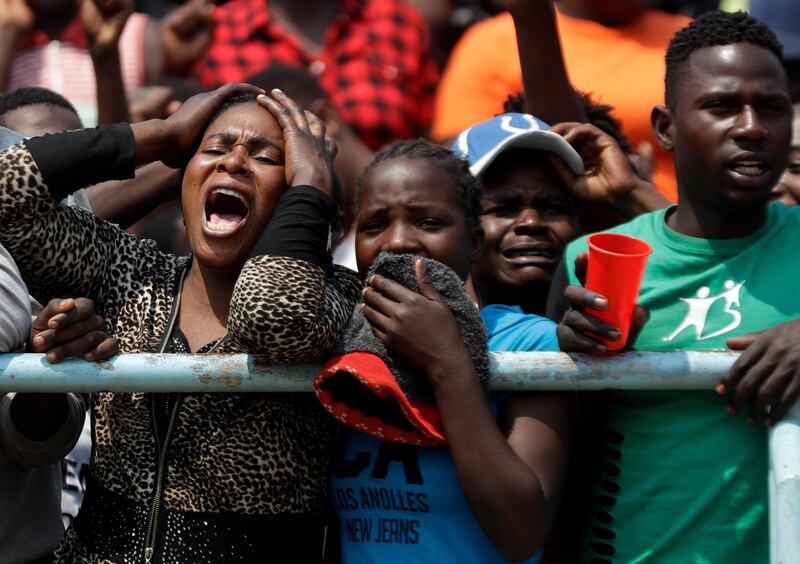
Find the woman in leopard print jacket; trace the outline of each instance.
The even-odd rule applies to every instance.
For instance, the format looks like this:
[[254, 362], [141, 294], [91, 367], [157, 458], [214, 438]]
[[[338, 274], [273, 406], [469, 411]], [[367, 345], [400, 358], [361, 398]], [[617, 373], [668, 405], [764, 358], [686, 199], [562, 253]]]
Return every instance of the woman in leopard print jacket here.
[[[335, 210], [331, 192], [330, 156], [321, 123], [279, 92], [255, 98], [252, 87], [230, 85], [192, 99], [169, 120], [103, 127], [33, 139], [0, 153], [0, 241], [12, 253], [32, 294], [41, 301], [66, 294], [92, 297], [124, 352], [246, 352], [260, 355], [270, 362], [307, 361], [323, 353], [332, 345], [358, 299], [359, 284], [351, 272], [331, 266], [327, 245], [330, 221]], [[308, 562], [318, 560], [326, 500], [326, 477], [335, 427], [310, 394], [174, 394], [102, 393], [92, 396], [94, 439], [90, 476], [83, 507], [56, 554], [56, 562], [183, 563], [228, 562]], [[132, 176], [136, 165], [160, 158], [171, 164], [195, 147], [197, 137], [201, 142], [182, 174], [182, 204], [193, 256], [180, 258], [160, 253], [152, 241], [140, 241], [90, 214], [58, 203], [67, 192], [99, 181]], [[266, 225], [267, 254], [244, 262]]]

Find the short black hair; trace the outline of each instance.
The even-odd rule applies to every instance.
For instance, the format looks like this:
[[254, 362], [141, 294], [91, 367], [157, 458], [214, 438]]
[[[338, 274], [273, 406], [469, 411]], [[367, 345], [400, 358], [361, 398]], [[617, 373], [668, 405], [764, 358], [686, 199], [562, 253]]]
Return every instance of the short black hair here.
[[[591, 93], [576, 91], [589, 123], [597, 127], [614, 139], [624, 152], [629, 153], [633, 151], [628, 137], [623, 133], [621, 121], [614, 114], [614, 107], [609, 105], [597, 102]], [[504, 113], [528, 113], [523, 91], [513, 95], [509, 95], [503, 106]]]
[[25, 87], [9, 91], [0, 95], [0, 124], [3, 124], [3, 116], [10, 111], [23, 107], [40, 104], [61, 107], [73, 113], [77, 116], [78, 114], [73, 105], [65, 98], [59, 94], [48, 89], [39, 87]]
[[709, 47], [748, 43], [765, 49], [773, 53], [783, 63], [783, 47], [775, 34], [767, 25], [744, 12], [729, 13], [720, 11], [712, 11], [703, 14], [677, 33], [670, 42], [666, 55], [665, 98], [668, 107], [674, 108], [676, 103], [675, 94], [677, 84], [687, 69], [689, 58], [695, 51]]
[[481, 181], [471, 174], [466, 160], [455, 155], [449, 148], [436, 144], [424, 139], [397, 141], [385, 149], [377, 153], [373, 159], [367, 166], [358, 180], [355, 202], [358, 202], [364, 182], [371, 172], [381, 164], [387, 161], [400, 158], [411, 159], [425, 159], [441, 170], [453, 176], [456, 183], [460, 198], [460, 203], [467, 219], [467, 223], [470, 228], [480, 227], [481, 203]]
[[315, 77], [309, 72], [303, 68], [289, 66], [279, 63], [273, 63], [264, 70], [248, 78], [246, 82], [270, 92], [273, 88], [279, 88], [302, 107], [308, 107], [315, 99], [329, 99]]

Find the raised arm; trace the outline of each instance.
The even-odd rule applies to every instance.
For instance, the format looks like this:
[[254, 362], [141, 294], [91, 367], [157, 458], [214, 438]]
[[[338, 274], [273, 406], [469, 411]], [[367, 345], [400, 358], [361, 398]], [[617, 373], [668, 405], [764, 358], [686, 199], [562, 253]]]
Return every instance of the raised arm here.
[[21, 40], [34, 26], [35, 18], [34, 13], [25, 0], [0, 0], [0, 92], [6, 92], [9, 86], [12, 66], [15, 54]]
[[88, 39], [89, 49], [94, 67], [95, 75], [99, 124], [109, 124], [129, 121], [127, 100], [122, 77], [119, 49], [119, 39], [127, 22], [135, 7], [133, 0], [84, 0], [80, 6], [80, 15], [84, 30]]
[[579, 99], [570, 82], [564, 60], [559, 37], [553, 0], [506, 0], [502, 2], [511, 14], [515, 25], [526, 103], [528, 112], [551, 124], [569, 121], [585, 122], [587, 118]]
[[215, 25], [214, 12], [214, 3], [209, 0], [191, 0], [172, 11], [161, 21], [151, 20], [146, 31], [146, 73], [149, 80], [166, 76], [184, 76], [198, 58], [199, 59], [212, 42]]

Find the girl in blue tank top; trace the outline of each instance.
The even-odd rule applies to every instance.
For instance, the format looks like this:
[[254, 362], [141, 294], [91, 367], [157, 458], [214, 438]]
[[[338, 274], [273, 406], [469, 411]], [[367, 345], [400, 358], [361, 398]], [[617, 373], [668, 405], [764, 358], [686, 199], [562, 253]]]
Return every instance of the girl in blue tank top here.
[[[431, 383], [448, 441], [448, 447], [420, 447], [383, 441], [352, 430], [334, 466], [330, 495], [340, 522], [343, 563], [388, 562], [539, 562], [542, 546], [556, 512], [566, 471], [567, 447], [572, 408], [570, 397], [556, 394], [526, 394], [486, 398], [453, 315], [418, 266], [417, 274], [421, 295], [378, 275], [368, 279], [363, 294], [363, 311], [375, 334], [391, 352], [424, 372]], [[374, 258], [382, 251], [417, 254], [443, 262], [465, 280], [483, 247], [483, 232], [480, 226], [480, 186], [466, 164], [447, 149], [421, 140], [398, 143], [378, 154], [364, 172], [358, 195], [356, 250], [359, 271], [366, 274]], [[553, 323], [510, 306], [488, 306], [481, 312], [489, 333], [490, 350], [558, 350]]]

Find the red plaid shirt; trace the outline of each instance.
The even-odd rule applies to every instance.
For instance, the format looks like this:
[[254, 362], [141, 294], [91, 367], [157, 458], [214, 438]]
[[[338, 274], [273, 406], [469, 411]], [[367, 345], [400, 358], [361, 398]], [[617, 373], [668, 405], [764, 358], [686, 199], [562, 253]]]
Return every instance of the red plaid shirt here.
[[240, 82], [275, 63], [293, 66], [303, 66], [316, 75], [336, 108], [366, 144], [375, 149], [395, 140], [426, 135], [432, 116], [433, 97], [438, 80], [438, 72], [430, 52], [428, 29], [419, 14], [400, 0], [342, 0], [339, 14], [327, 30], [322, 51], [317, 58], [309, 54], [298, 39], [291, 35], [270, 17], [266, 0], [233, 0], [216, 9], [215, 16], [217, 24], [213, 41], [205, 55], [194, 67], [194, 77], [208, 88], [229, 82]]

